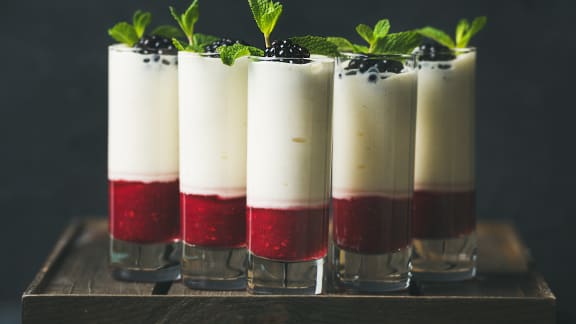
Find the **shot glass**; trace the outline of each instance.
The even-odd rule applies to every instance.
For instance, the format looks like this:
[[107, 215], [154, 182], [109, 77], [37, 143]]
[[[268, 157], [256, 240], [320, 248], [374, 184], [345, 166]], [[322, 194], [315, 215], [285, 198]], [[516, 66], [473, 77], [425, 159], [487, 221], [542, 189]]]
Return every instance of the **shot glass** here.
[[144, 54], [138, 49], [120, 45], [111, 45], [109, 49], [108, 93], [109, 97], [108, 148], [109, 210], [110, 249], [109, 254], [112, 275], [117, 279], [135, 281], [166, 281], [178, 279], [180, 275], [179, 264], [179, 240], [180, 236], [178, 188], [178, 129], [177, 60], [176, 55], [158, 54]]
[[387, 55], [371, 56], [351, 54], [337, 58], [334, 85], [333, 162], [333, 180], [332, 199], [333, 231], [332, 276], [336, 289], [351, 292], [382, 292], [406, 289], [410, 281], [411, 234], [410, 229], [414, 163], [414, 134], [416, 118], [416, 106], [417, 74], [414, 68], [414, 55]]
[[224, 65], [217, 55], [179, 52], [180, 172], [181, 219], [183, 235], [182, 275], [184, 283], [191, 288], [225, 290], [242, 289], [246, 287], [246, 129], [247, 74], [248, 58], [240, 58], [231, 66]]
[[319, 294], [323, 291], [328, 240], [329, 206], [331, 167], [331, 139], [333, 76], [333, 59], [321, 57], [306, 59], [266, 58], [256, 57], [251, 59], [248, 70], [248, 136], [247, 159], [247, 229], [249, 254], [248, 271], [248, 291], [255, 294]]
[[458, 281], [474, 277], [476, 272], [475, 193], [475, 79], [476, 48], [463, 48], [452, 50], [446, 49], [436, 54], [433, 60], [420, 52], [418, 71], [418, 98], [415, 161], [415, 188], [413, 210], [413, 230], [414, 244], [413, 267], [414, 274], [417, 279], [429, 281]]

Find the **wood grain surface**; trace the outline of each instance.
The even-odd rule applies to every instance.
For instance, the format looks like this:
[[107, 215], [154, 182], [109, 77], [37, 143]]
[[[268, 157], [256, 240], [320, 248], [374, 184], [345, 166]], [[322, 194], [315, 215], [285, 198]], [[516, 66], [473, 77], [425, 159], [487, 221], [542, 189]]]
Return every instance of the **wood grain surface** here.
[[256, 296], [241, 292], [207, 291], [191, 290], [179, 282], [152, 284], [119, 282], [113, 279], [107, 270], [108, 238], [106, 221], [102, 218], [74, 222], [67, 228], [43, 267], [23, 295], [22, 319], [24, 324], [33, 323], [392, 323], [396, 324], [415, 323], [511, 323], [555, 323], [555, 297], [544, 280], [533, 268], [531, 259], [513, 226], [507, 223], [480, 223], [478, 227], [479, 249], [479, 273], [477, 279], [460, 283], [436, 284], [414, 284], [408, 292], [379, 295], [353, 295], [330, 293], [319, 296]]

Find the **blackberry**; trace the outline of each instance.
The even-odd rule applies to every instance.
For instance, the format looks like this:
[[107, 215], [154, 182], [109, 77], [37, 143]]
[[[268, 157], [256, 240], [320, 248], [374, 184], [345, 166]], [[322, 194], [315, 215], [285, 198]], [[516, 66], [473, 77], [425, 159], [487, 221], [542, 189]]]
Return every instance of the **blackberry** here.
[[276, 40], [272, 42], [271, 46], [265, 49], [265, 57], [288, 58], [285, 60], [281, 59], [278, 61], [299, 64], [303, 64], [307, 62], [306, 58], [310, 58], [310, 53], [307, 49], [296, 44], [289, 40]]
[[404, 66], [400, 61], [392, 60], [388, 60], [378, 59], [366, 57], [359, 57], [351, 60], [345, 70], [358, 70], [360, 73], [364, 73], [372, 68], [376, 69], [380, 73], [388, 72], [393, 73], [399, 73], [403, 70]]
[[419, 46], [420, 54], [420, 59], [423, 61], [449, 61], [455, 59], [454, 53], [448, 48], [439, 44], [435, 43], [427, 43]]
[[238, 44], [249, 45], [243, 41], [239, 40], [233, 40], [229, 38], [222, 38], [220, 39], [215, 41], [209, 44], [204, 47], [204, 52], [207, 53], [217, 53], [217, 48], [221, 46], [227, 46], [235, 44]]
[[169, 54], [173, 55], [177, 54], [177, 50], [172, 43], [171, 39], [164, 37], [156, 35], [144, 35], [134, 46], [135, 48], [139, 48], [141, 54]]

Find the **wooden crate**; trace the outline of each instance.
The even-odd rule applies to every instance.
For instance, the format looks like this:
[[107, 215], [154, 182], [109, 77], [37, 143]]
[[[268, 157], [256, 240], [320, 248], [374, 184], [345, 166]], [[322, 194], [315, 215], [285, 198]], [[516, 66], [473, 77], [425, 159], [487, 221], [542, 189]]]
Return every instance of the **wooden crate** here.
[[119, 282], [111, 278], [107, 270], [108, 237], [106, 220], [102, 219], [90, 219], [74, 222], [65, 231], [44, 265], [23, 295], [22, 319], [24, 324], [37, 323], [389, 323], [397, 324], [414, 323], [435, 323], [450, 324], [473, 323], [508, 324], [555, 323], [555, 297], [542, 277], [534, 270], [526, 249], [512, 225], [504, 223], [480, 223], [478, 227], [479, 241], [479, 274], [477, 279], [461, 283], [413, 285], [409, 292], [380, 295], [359, 295], [329, 294], [318, 296], [255, 296], [242, 292], [214, 292], [190, 290], [178, 282], [153, 284]]

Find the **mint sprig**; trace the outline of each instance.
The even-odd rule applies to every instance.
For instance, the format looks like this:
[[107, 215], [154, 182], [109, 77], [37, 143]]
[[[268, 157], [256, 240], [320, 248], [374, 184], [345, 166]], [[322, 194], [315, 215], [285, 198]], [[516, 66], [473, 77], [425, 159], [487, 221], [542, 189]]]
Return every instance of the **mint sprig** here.
[[198, 0], [194, 0], [184, 13], [178, 14], [175, 9], [171, 5], [169, 8], [171, 14], [178, 24], [188, 40], [188, 45], [194, 45], [194, 27], [199, 18], [199, 5]]
[[471, 24], [465, 19], [461, 19], [457, 25], [455, 32], [455, 38], [453, 39], [446, 33], [439, 29], [433, 27], [427, 26], [416, 31], [421, 35], [431, 39], [442, 45], [452, 49], [455, 48], [463, 48], [467, 47], [472, 37], [485, 27], [487, 20], [486, 16], [479, 16], [474, 19]]
[[118, 23], [108, 30], [108, 34], [114, 39], [119, 42], [127, 45], [131, 47], [138, 42], [138, 41], [144, 34], [146, 29], [151, 21], [151, 13], [138, 10], [133, 14], [132, 21], [132, 25], [126, 22], [122, 22]]
[[376, 43], [375, 47], [374, 52], [378, 54], [408, 54], [412, 52], [421, 42], [422, 38], [417, 32], [413, 31], [407, 31], [401, 32], [388, 34], [383, 38]]
[[311, 54], [326, 55], [324, 56], [335, 57], [340, 55], [340, 54], [336, 45], [327, 40], [327, 38], [319, 36], [312, 36], [308, 35], [304, 36], [291, 37], [290, 40], [294, 43], [298, 45], [307, 49]]
[[419, 34], [423, 36], [431, 39], [444, 46], [449, 48], [453, 48], [455, 47], [455, 43], [450, 36], [441, 30], [428, 26], [417, 30]]
[[119, 22], [110, 29], [108, 30], [108, 34], [114, 39], [119, 42], [127, 45], [131, 47], [138, 42], [139, 38], [136, 32], [134, 27], [130, 24], [126, 22]]
[[471, 38], [484, 28], [487, 22], [487, 16], [481, 16], [474, 19], [470, 25], [466, 19], [462, 19], [459, 23], [457, 27], [456, 38], [456, 46], [459, 48], [463, 48], [467, 47], [468, 43], [470, 42]]
[[137, 10], [133, 15], [133, 26], [137, 36], [138, 36], [138, 39], [142, 37], [143, 36], [146, 29], [151, 22], [152, 17], [150, 12], [144, 12], [140, 10]]
[[350, 52], [366, 54], [406, 54], [411, 52], [421, 41], [421, 36], [414, 31], [407, 31], [396, 33], [389, 33], [391, 25], [388, 19], [381, 19], [372, 27], [365, 24], [360, 24], [356, 26], [356, 31], [360, 37], [368, 43], [368, 46], [355, 44], [343, 37], [328, 37], [327, 40], [335, 45], [338, 51], [345, 52]]
[[[146, 30], [150, 24], [152, 19], [151, 13], [138, 10], [133, 15], [131, 25], [127, 22], [120, 22], [116, 24], [108, 30], [108, 34], [114, 39], [119, 42], [127, 45], [131, 47], [135, 45], [145, 34]], [[181, 36], [181, 34], [176, 27], [168, 25], [162, 25], [155, 28], [150, 34], [169, 38]]]
[[246, 56], [264, 56], [264, 51], [258, 48], [251, 46], [236, 43], [228, 46], [221, 46], [216, 49], [220, 55], [222, 62], [227, 65], [231, 65], [234, 64], [235, 60], [241, 57]]
[[184, 44], [176, 38], [171, 38], [174, 45], [179, 51], [200, 52], [204, 52], [204, 47], [219, 39], [219, 38], [215, 36], [198, 33], [194, 33], [193, 40], [192, 44]]
[[173, 39], [171, 38], [179, 37], [183, 36], [183, 34], [179, 28], [169, 25], [163, 25], [156, 27], [152, 32], [153, 35], [157, 35], [163, 37]]
[[270, 36], [275, 27], [284, 7], [279, 2], [275, 2], [271, 0], [248, 0], [249, 5], [255, 21], [258, 27], [264, 36], [266, 48], [270, 47]]

